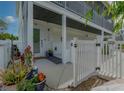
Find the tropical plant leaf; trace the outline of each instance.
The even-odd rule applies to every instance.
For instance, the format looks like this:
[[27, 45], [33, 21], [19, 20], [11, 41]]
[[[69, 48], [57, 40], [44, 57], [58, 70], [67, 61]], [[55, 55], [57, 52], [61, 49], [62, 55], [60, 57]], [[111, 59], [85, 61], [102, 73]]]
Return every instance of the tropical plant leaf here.
[[91, 9], [87, 11], [85, 15], [86, 20], [86, 24], [85, 24], [86, 26], [88, 21], [92, 21], [93, 17], [93, 9]]
[[[102, 14], [102, 16], [111, 16], [111, 19], [114, 23], [113, 32], [119, 32], [120, 30], [120, 28], [121, 30], [124, 25], [124, 1], [112, 1], [112, 3], [111, 4], [107, 4], [107, 5]], [[90, 19], [93, 17], [93, 10], [91, 10], [87, 12], [86, 15], [86, 25], [89, 20]], [[96, 9], [96, 11], [99, 15], [99, 9], [98, 5], [95, 5]]]

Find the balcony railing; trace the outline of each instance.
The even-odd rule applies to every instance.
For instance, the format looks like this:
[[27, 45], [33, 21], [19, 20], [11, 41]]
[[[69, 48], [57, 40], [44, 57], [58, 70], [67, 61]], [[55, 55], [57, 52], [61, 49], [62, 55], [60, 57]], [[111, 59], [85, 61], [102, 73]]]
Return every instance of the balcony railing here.
[[[85, 16], [87, 12], [87, 11], [91, 9], [90, 5], [89, 7], [85, 2], [77, 1], [79, 2], [69, 1], [51, 1], [54, 3], [72, 12], [84, 18], [85, 18]], [[113, 25], [113, 23], [112, 23], [107, 20], [102, 16], [97, 13], [98, 12], [93, 11], [93, 19], [90, 21], [96, 24], [109, 30], [112, 31]]]

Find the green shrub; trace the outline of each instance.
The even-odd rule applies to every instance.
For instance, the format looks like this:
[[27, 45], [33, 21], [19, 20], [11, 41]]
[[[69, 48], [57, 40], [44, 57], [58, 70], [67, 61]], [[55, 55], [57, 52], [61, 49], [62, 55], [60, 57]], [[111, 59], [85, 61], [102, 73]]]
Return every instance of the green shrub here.
[[38, 76], [34, 76], [32, 79], [28, 80], [25, 79], [18, 83], [17, 86], [17, 90], [20, 91], [35, 91], [36, 85], [36, 83], [40, 82], [38, 80]]
[[5, 85], [11, 85], [16, 83], [16, 76], [12, 70], [8, 70], [4, 72], [2, 76], [3, 82]]
[[19, 62], [20, 63], [14, 63], [14, 68], [11, 66], [4, 71], [0, 73], [1, 80], [2, 80], [5, 85], [10, 85], [15, 84], [21, 81], [25, 76], [28, 71], [28, 68], [24, 65]]
[[33, 82], [30, 80], [22, 80], [21, 82], [17, 84], [17, 90], [20, 91], [35, 91], [35, 85], [31, 83]]

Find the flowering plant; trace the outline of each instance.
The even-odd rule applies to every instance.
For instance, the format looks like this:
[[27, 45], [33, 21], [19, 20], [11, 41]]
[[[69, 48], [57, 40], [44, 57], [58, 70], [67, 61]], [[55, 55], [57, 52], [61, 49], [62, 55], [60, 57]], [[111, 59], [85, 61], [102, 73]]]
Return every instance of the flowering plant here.
[[24, 61], [26, 65], [31, 66], [32, 58], [32, 54], [31, 47], [29, 45], [25, 48], [24, 52], [23, 56], [24, 54]]

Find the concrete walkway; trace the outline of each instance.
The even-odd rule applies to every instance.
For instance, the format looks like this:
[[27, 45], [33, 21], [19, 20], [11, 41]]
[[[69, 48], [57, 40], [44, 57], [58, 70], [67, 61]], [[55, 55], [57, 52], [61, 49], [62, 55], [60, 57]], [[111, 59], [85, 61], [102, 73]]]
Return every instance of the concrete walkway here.
[[41, 59], [43, 60], [39, 59], [41, 60], [36, 60], [36, 62], [34, 64], [38, 67], [39, 71], [43, 72], [46, 76], [46, 82], [49, 86], [55, 88], [59, 88], [57, 87], [67, 82], [72, 79], [73, 75], [73, 68], [71, 63], [65, 64], [59, 64], [57, 65], [50, 61], [46, 59]]

